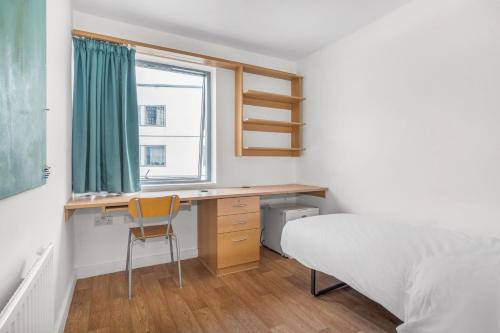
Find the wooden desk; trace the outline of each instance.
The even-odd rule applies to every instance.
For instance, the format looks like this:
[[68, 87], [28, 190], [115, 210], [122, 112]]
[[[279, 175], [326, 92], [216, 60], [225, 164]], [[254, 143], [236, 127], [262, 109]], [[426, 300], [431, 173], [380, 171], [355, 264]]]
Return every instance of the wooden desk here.
[[181, 198], [181, 203], [188, 205], [193, 201], [198, 201], [198, 245], [199, 259], [211, 272], [218, 276], [257, 267], [259, 262], [260, 232], [260, 197], [277, 195], [300, 194], [324, 197], [328, 188], [297, 184], [260, 186], [232, 188], [221, 188], [202, 190], [189, 190], [150, 192], [143, 192], [138, 194], [103, 197], [81, 197], [70, 200], [64, 207], [66, 220], [70, 219], [76, 209], [100, 208], [103, 213], [114, 212], [128, 212], [128, 203], [131, 198], [138, 197], [152, 197], [176, 194]]

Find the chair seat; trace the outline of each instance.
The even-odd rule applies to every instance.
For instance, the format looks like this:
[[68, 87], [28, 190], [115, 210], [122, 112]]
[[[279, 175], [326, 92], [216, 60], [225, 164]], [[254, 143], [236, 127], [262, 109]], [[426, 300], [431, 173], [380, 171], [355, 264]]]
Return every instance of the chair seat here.
[[[144, 238], [152, 238], [156, 237], [167, 236], [167, 225], [157, 225], [153, 226], [145, 226], [144, 229]], [[142, 236], [140, 227], [129, 228], [136, 239], [137, 238], [142, 239], [143, 237]], [[174, 233], [173, 232], [173, 228], [171, 226], [170, 230], [170, 234]]]

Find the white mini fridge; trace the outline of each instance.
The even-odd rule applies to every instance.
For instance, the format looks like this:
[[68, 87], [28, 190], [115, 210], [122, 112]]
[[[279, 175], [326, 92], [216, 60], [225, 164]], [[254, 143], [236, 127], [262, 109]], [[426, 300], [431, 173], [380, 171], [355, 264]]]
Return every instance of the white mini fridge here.
[[270, 249], [283, 255], [284, 254], [281, 248], [281, 238], [284, 225], [289, 221], [311, 216], [319, 215], [319, 208], [310, 206], [285, 204], [283, 205], [272, 205], [263, 207], [263, 217], [262, 244]]

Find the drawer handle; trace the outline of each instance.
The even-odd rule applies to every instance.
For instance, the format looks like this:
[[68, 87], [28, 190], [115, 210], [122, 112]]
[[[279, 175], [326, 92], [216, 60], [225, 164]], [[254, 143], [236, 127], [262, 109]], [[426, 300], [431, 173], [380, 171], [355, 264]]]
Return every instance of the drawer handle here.
[[244, 238], [238, 239], [233, 239], [232, 242], [236, 243], [241, 242], [247, 240], [247, 239], [245, 236]]
[[235, 225], [242, 225], [247, 223], [247, 221], [236, 221], [231, 224]]
[[233, 205], [233, 208], [240, 208], [248, 206], [246, 205], [248, 204], [240, 203], [242, 204]]

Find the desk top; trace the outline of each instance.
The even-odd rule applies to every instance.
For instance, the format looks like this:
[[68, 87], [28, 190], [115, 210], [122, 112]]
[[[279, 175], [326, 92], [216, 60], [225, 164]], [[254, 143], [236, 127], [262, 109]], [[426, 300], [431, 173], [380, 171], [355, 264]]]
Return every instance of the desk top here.
[[324, 187], [313, 186], [297, 184], [289, 184], [285, 185], [278, 185], [260, 186], [242, 187], [220, 188], [197, 190], [158, 191], [152, 192], [143, 192], [127, 195], [80, 197], [69, 200], [64, 207], [67, 220], [76, 209], [118, 207], [127, 205], [130, 199], [136, 197], [151, 197], [164, 196], [176, 194], [180, 197], [181, 201], [187, 202], [214, 199], [235, 197], [258, 196], [266, 196], [292, 194], [305, 194], [323, 197], [328, 189]]
[[328, 188], [297, 184], [289, 184], [285, 185], [256, 186], [246, 187], [218, 188], [202, 190], [188, 190], [166, 191], [144, 192], [128, 195], [120, 195], [84, 197], [80, 197], [69, 200], [64, 209], [75, 209], [96, 208], [104, 206], [120, 206], [127, 205], [130, 199], [136, 197], [154, 197], [172, 195], [177, 194], [182, 201], [195, 201], [233, 197], [260, 196], [308, 193], [318, 192], [318, 195], [323, 196]]

